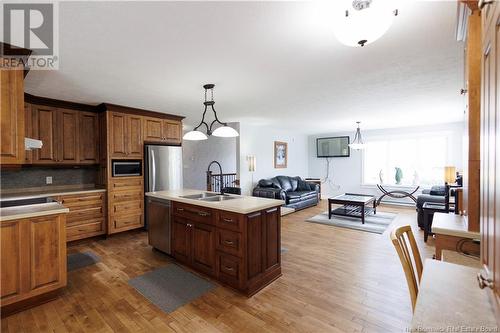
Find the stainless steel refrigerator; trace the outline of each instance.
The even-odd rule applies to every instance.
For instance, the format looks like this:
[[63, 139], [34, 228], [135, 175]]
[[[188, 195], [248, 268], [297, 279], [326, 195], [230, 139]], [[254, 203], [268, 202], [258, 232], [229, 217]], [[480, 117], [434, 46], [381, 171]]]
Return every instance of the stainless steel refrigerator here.
[[145, 188], [146, 192], [169, 190], [181, 189], [183, 184], [182, 167], [182, 147], [175, 146], [145, 145]]
[[[181, 189], [183, 185], [182, 170], [182, 147], [172, 146], [145, 145], [145, 192]], [[149, 244], [155, 248], [164, 252], [170, 254], [171, 214], [171, 203], [167, 200], [161, 200], [146, 196], [145, 200], [146, 212], [145, 227], [148, 231]]]

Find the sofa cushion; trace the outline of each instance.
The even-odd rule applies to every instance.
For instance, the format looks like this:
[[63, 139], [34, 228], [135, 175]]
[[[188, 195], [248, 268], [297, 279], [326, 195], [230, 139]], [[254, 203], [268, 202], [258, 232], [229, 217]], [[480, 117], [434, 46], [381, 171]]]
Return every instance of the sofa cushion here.
[[444, 186], [432, 186], [429, 194], [431, 195], [440, 196], [445, 196], [446, 194], [446, 187]]
[[274, 184], [271, 179], [261, 179], [258, 183], [259, 186], [262, 187], [274, 187]]
[[299, 199], [306, 199], [312, 197], [317, 196], [317, 193], [314, 191], [295, 191], [293, 192], [287, 192], [286, 196], [288, 197], [286, 198], [294, 199], [298, 198]]
[[275, 177], [279, 183], [281, 188], [287, 192], [292, 191], [293, 189], [293, 188], [290, 177], [284, 176], [279, 176]]

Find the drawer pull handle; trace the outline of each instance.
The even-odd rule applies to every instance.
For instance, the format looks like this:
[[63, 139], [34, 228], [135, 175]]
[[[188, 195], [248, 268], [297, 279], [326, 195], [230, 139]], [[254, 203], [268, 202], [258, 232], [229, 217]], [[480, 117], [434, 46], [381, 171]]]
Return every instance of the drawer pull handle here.
[[232, 267], [224, 266], [224, 268], [228, 271], [234, 271], [234, 268]]
[[232, 223], [233, 221], [233, 219], [227, 218], [223, 218], [224, 223], [225, 222]]
[[208, 213], [204, 212], [198, 212], [199, 217], [200, 216], [204, 216], [203, 217], [210, 215]]
[[177, 208], [177, 211], [181, 212], [185, 210], [182, 208]]
[[224, 240], [224, 243], [228, 245], [234, 245], [234, 242], [229, 240]]

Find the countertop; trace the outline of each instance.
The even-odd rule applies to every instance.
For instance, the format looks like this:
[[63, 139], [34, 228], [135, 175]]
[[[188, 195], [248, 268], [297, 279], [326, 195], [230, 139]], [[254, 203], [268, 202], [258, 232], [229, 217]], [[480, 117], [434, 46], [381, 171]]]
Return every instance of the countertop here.
[[463, 216], [454, 214], [438, 213], [434, 213], [432, 224], [432, 232], [434, 233], [464, 238], [477, 239], [481, 238], [479, 232], [468, 231], [468, 226], [467, 219]]
[[245, 196], [235, 195], [238, 199], [216, 202], [210, 202], [179, 197], [182, 196], [200, 193], [208, 191], [185, 189], [180, 190], [175, 190], [152, 192], [148, 192], [144, 195], [151, 197], [168, 200], [205, 207], [227, 211], [243, 214], [246, 214], [265, 209], [283, 205], [285, 202], [281, 200], [270, 199], [250, 196]]
[[34, 198], [50, 196], [69, 195], [90, 193], [105, 192], [107, 189], [93, 186], [60, 186], [58, 187], [30, 188], [28, 189], [18, 189], [11, 191], [7, 191], [3, 190], [0, 199], [2, 201], [9, 200], [13, 200]]
[[21, 206], [0, 208], [0, 221], [2, 222], [12, 220], [28, 218], [37, 217], [56, 214], [68, 213], [69, 209], [64, 207], [63, 205], [57, 202], [52, 202], [50, 203], [38, 204]]
[[474, 332], [478, 329], [485, 328], [476, 332], [496, 332], [497, 325], [492, 307], [486, 289], [481, 290], [478, 285], [477, 278], [478, 269], [444, 262], [436, 260], [428, 259], [425, 262], [416, 305], [411, 326], [411, 332], [444, 332], [451, 327], [462, 327], [471, 330], [463, 330], [463, 332]]

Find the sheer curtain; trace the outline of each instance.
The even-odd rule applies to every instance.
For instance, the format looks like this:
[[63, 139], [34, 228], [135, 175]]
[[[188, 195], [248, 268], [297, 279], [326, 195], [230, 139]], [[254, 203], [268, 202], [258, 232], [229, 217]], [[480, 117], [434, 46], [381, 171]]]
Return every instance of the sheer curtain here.
[[[363, 153], [363, 184], [368, 185], [383, 184], [409, 186], [413, 185], [428, 186], [443, 183], [444, 166], [446, 165], [448, 153], [448, 137], [444, 135], [435, 134], [431, 135], [408, 137], [403, 136], [383, 138], [369, 140]], [[396, 168], [400, 168], [402, 172], [402, 177], [398, 185], [396, 181]]]

